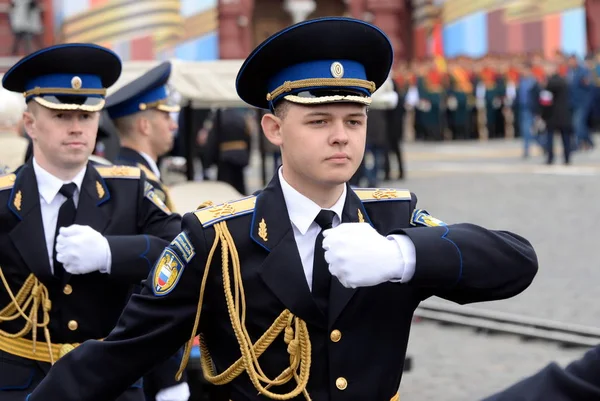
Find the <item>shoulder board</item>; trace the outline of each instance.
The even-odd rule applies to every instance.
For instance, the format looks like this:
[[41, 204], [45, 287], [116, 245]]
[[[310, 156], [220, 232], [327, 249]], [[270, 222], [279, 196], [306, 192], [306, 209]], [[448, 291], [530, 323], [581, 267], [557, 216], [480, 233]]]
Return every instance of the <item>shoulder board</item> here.
[[219, 222], [233, 218], [233, 217], [242, 216], [253, 212], [255, 207], [256, 196], [252, 195], [238, 200], [227, 202], [217, 205], [208, 207], [198, 210], [194, 213], [204, 228], [206, 228]]
[[411, 195], [410, 191], [406, 190], [402, 190], [386, 188], [355, 188], [354, 191], [361, 201], [365, 203], [369, 202], [386, 201], [411, 201]]
[[16, 179], [16, 175], [14, 174], [7, 174], [5, 175], [0, 175], [0, 191], [2, 190], [11, 189], [14, 185]]
[[155, 182], [160, 183], [160, 179], [148, 168], [142, 164], [138, 162], [137, 167], [140, 169], [144, 172], [148, 179]]
[[116, 166], [99, 166], [95, 167], [100, 174], [103, 178], [130, 179], [139, 179], [141, 175], [141, 171], [139, 168], [130, 166]]

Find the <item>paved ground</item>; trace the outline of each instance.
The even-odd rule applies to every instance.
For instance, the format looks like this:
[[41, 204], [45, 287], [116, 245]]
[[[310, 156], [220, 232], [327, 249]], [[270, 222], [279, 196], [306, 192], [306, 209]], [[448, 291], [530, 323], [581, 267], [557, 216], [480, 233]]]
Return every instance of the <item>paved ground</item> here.
[[[484, 143], [428, 145], [414, 144], [407, 147], [408, 180], [402, 182], [392, 182], [391, 186], [408, 188], [418, 194], [421, 206], [437, 217], [449, 223], [467, 221], [498, 229], [507, 229], [521, 234], [532, 242], [537, 251], [540, 263], [540, 271], [530, 288], [518, 297], [505, 301], [473, 305], [478, 307], [594, 326], [600, 324], [600, 304], [596, 302], [600, 277], [600, 265], [597, 261], [598, 236], [596, 228], [600, 215], [598, 204], [600, 197], [600, 151], [575, 155], [572, 166], [563, 166], [560, 156], [554, 166], [545, 166], [539, 156], [523, 161], [518, 141]], [[501, 389], [541, 368], [554, 359], [562, 365], [581, 356], [584, 349], [563, 349], [547, 343], [525, 342], [513, 336], [487, 336], [466, 328], [448, 328], [429, 321], [414, 324], [408, 349], [415, 361], [413, 371], [406, 374], [401, 389], [402, 401], [474, 401]]]
[[577, 359], [584, 353], [585, 349], [563, 349], [551, 344], [538, 342], [524, 342], [515, 337], [499, 335], [491, 336], [479, 334], [468, 328], [451, 328], [440, 326], [436, 323], [423, 321], [413, 324], [408, 352], [414, 359], [413, 369], [409, 372], [405, 372], [400, 389], [401, 401], [477, 401], [500, 390], [546, 366], [549, 362], [554, 361], [563, 366], [572, 360]]
[[600, 304], [591, 301], [597, 293], [600, 276], [600, 265], [597, 261], [598, 236], [596, 227], [600, 216], [598, 201], [600, 197], [600, 151], [575, 155], [573, 166], [558, 165], [546, 166], [536, 157], [525, 161], [520, 158], [518, 143], [492, 142], [487, 144], [471, 144], [428, 147], [422, 143], [407, 148], [408, 179], [403, 182], [394, 182], [389, 185], [407, 188], [418, 194], [420, 205], [433, 215], [448, 223], [467, 221], [491, 228], [511, 230], [529, 239], [536, 249], [541, 267], [531, 287], [521, 295], [506, 301], [480, 304], [475, 306], [579, 324], [598, 325], [600, 321]]
[[[600, 320], [600, 304], [597, 300], [600, 271], [597, 254], [599, 236], [597, 228], [600, 217], [600, 151], [575, 154], [572, 166], [564, 166], [559, 152], [554, 166], [545, 166], [538, 152], [527, 160], [521, 158], [520, 142], [515, 141], [494, 141], [483, 143], [408, 144], [405, 149], [408, 180], [381, 183], [385, 186], [410, 189], [418, 195], [420, 206], [447, 223], [467, 221], [491, 228], [511, 230], [529, 239], [539, 254], [540, 270], [533, 284], [522, 294], [510, 300], [473, 305], [478, 307], [598, 327]], [[414, 357], [414, 369], [405, 375], [401, 389], [402, 401], [476, 401], [534, 372], [554, 360], [562, 364], [581, 356], [584, 349], [562, 349], [553, 344], [523, 341], [511, 336], [486, 336], [465, 328], [445, 327], [429, 322], [414, 323], [408, 353]], [[251, 168], [248, 172], [249, 189], [253, 190], [261, 187], [257, 170]]]

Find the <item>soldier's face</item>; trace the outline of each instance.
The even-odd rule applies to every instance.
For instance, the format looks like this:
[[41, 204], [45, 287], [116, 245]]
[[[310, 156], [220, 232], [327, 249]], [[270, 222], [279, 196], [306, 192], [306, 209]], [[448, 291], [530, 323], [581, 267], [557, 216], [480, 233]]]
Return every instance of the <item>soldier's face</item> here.
[[151, 110], [151, 114], [149, 119], [151, 123], [151, 133], [150, 138], [152, 146], [157, 155], [161, 156], [167, 153], [172, 149], [174, 142], [174, 132], [178, 128], [177, 124], [168, 112], [157, 110]]
[[34, 144], [34, 154], [36, 159], [40, 159], [58, 168], [67, 169], [85, 165], [95, 146], [99, 120], [99, 112], [53, 110], [30, 102], [29, 111], [24, 113], [24, 123], [26, 131], [32, 139]]
[[350, 103], [340, 103], [312, 106], [305, 106], [294, 104], [290, 104], [284, 117], [279, 120], [276, 132], [270, 139], [274, 144], [281, 147], [283, 168], [286, 179], [295, 179], [300, 186], [302, 182], [311, 185], [332, 186], [347, 182], [357, 170], [363, 157], [365, 148], [367, 116], [366, 106]]

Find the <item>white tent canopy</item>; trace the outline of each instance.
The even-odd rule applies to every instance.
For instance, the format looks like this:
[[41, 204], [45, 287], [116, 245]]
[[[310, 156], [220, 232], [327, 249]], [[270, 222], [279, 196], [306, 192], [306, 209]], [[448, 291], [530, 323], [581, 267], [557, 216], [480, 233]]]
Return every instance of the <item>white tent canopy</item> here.
[[[249, 106], [237, 96], [235, 88], [235, 79], [244, 60], [187, 61], [176, 59], [172, 59], [173, 70], [168, 84], [181, 96], [180, 104], [191, 100], [194, 108], [224, 107], [242, 107]], [[128, 61], [123, 63], [122, 74], [116, 83], [108, 89], [108, 96], [121, 87], [140, 76], [147, 71], [158, 65], [162, 61]], [[372, 108], [388, 109], [396, 106], [399, 97], [393, 90], [390, 78], [373, 96]]]
[[[174, 59], [172, 61], [173, 68], [169, 84], [181, 97], [182, 103], [191, 99], [194, 108], [227, 107], [242, 107], [247, 106], [237, 95], [235, 88], [235, 79], [244, 60], [187, 61]], [[108, 91], [109, 95], [124, 85], [138, 77], [150, 69], [158, 65], [161, 61], [134, 61], [124, 63], [121, 77]], [[372, 108], [394, 108], [398, 99], [389, 80], [374, 94]]]

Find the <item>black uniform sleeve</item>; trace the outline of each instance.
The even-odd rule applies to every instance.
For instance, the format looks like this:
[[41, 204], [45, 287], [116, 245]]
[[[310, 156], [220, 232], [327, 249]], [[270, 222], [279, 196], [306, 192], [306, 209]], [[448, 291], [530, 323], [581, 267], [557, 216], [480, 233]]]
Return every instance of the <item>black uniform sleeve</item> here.
[[176, 353], [150, 371], [144, 378], [145, 391], [149, 391], [150, 395], [156, 395], [159, 391], [176, 385], [183, 382], [187, 381], [187, 376], [184, 370], [181, 381], [176, 380], [175, 376], [179, 369], [182, 360], [183, 352], [183, 347]]
[[138, 283], [147, 276], [152, 267], [152, 263], [156, 260], [164, 248], [179, 232], [181, 228], [181, 216], [159, 207], [155, 202], [151, 201], [147, 192], [145, 176], [142, 171], [142, 176], [139, 182], [137, 201], [137, 209], [138, 235], [110, 235], [106, 236], [110, 247], [112, 260], [110, 273], [114, 278], [134, 284]]
[[485, 399], [484, 401], [565, 401], [600, 400], [600, 346], [596, 346], [585, 354], [583, 358], [573, 362], [564, 369], [555, 363], [550, 364], [536, 374], [517, 383], [505, 390]]
[[[415, 273], [409, 285], [421, 286], [428, 295], [435, 295], [461, 304], [502, 299], [517, 295], [528, 287], [537, 273], [538, 265], [537, 257], [531, 244], [519, 235], [506, 231], [494, 231], [472, 224], [465, 223], [432, 227], [413, 227], [397, 230], [391, 234], [406, 234], [415, 245], [416, 255]], [[415, 209], [417, 198], [413, 196], [413, 205], [410, 210]]]
[[[153, 285], [154, 272], [149, 275], [140, 294], [134, 294], [124, 310], [115, 328], [104, 341], [89, 340], [59, 360], [31, 395], [27, 396], [29, 401], [103, 401], [115, 399], [140, 377], [171, 356], [190, 338], [196, 314], [200, 286], [207, 253], [203, 230], [194, 214], [185, 214], [183, 221], [183, 230], [187, 235], [194, 249], [195, 255], [183, 268], [179, 273], [179, 279], [170, 292], [160, 296], [155, 295]], [[163, 252], [179, 252], [177, 247], [171, 244]]]

